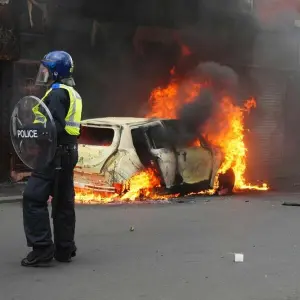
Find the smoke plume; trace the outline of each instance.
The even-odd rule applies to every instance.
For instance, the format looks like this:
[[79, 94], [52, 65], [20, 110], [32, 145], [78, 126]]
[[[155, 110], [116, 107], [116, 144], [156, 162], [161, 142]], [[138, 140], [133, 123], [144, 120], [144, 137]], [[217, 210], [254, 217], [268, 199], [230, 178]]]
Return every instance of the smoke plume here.
[[221, 65], [217, 63], [212, 62], [203, 63], [198, 65], [195, 70], [190, 73], [194, 81], [202, 83], [207, 83], [211, 89], [218, 93], [236, 94], [238, 87], [238, 75], [234, 71], [234, 70], [227, 66]]
[[191, 142], [203, 131], [203, 127], [212, 115], [217, 103], [215, 94], [209, 89], [203, 89], [200, 93], [194, 100], [194, 101], [183, 105], [178, 113], [178, 117], [180, 121], [180, 127], [178, 139], [179, 141], [176, 143], [187, 143]]
[[[177, 143], [184, 143], [184, 144], [192, 142], [200, 135], [205, 135], [205, 126], [215, 118], [213, 117], [220, 112], [220, 105], [222, 97], [230, 96], [231, 99], [235, 99], [238, 91], [238, 75], [231, 68], [212, 62], [200, 64], [189, 74], [191, 81], [204, 85], [200, 90], [199, 94], [194, 98], [192, 102], [184, 103], [179, 108], [177, 113], [180, 123], [180, 127], [177, 138]], [[219, 130], [217, 128], [221, 124], [215, 124], [216, 130]]]

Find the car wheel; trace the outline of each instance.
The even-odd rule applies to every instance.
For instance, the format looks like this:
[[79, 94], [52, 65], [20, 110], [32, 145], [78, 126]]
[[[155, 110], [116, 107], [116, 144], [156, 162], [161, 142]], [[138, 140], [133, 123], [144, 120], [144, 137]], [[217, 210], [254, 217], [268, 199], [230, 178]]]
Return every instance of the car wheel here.
[[224, 174], [220, 174], [219, 177], [219, 186], [217, 192], [218, 195], [231, 194], [233, 193], [233, 191], [235, 183], [235, 175], [233, 170], [232, 169], [228, 169]]

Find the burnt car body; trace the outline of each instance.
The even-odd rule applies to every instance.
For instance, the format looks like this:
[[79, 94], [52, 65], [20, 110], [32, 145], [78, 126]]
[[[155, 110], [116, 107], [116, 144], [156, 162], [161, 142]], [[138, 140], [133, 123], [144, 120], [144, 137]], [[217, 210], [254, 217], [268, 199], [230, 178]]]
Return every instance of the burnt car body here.
[[[135, 174], [150, 167], [158, 171], [161, 185], [166, 192], [179, 192], [190, 193], [209, 189], [214, 187], [218, 171], [222, 163], [223, 157], [220, 150], [212, 146], [201, 136], [197, 137], [195, 143], [187, 145], [177, 142], [179, 121], [175, 120], [114, 117], [116, 118], [104, 118], [90, 119], [82, 121], [81, 134], [79, 141], [79, 160], [74, 171], [75, 186], [80, 188], [93, 189], [105, 192], [115, 192], [116, 185], [123, 184]], [[232, 189], [234, 182], [228, 182]]]

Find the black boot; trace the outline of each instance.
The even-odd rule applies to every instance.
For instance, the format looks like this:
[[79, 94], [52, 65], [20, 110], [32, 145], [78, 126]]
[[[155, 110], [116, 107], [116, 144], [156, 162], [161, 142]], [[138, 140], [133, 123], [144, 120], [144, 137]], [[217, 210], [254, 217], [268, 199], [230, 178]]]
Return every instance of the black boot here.
[[44, 248], [40, 248], [34, 249], [28, 254], [26, 258], [25, 258], [21, 261], [21, 265], [25, 267], [44, 267], [49, 266], [49, 265], [53, 259], [54, 255], [54, 250], [53, 246], [49, 246], [51, 247]]
[[55, 252], [54, 257], [58, 262], [71, 262], [72, 258], [76, 256], [77, 247], [74, 244], [74, 246], [71, 250], [69, 249], [60, 249], [56, 248]]

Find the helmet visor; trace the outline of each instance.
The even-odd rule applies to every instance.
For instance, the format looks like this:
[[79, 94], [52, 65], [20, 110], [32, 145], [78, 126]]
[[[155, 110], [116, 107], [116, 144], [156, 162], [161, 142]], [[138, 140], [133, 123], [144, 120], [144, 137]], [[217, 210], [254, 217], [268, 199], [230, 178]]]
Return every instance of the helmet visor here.
[[40, 64], [39, 70], [37, 75], [35, 84], [38, 85], [46, 85], [48, 82], [50, 75], [48, 69], [42, 64]]

